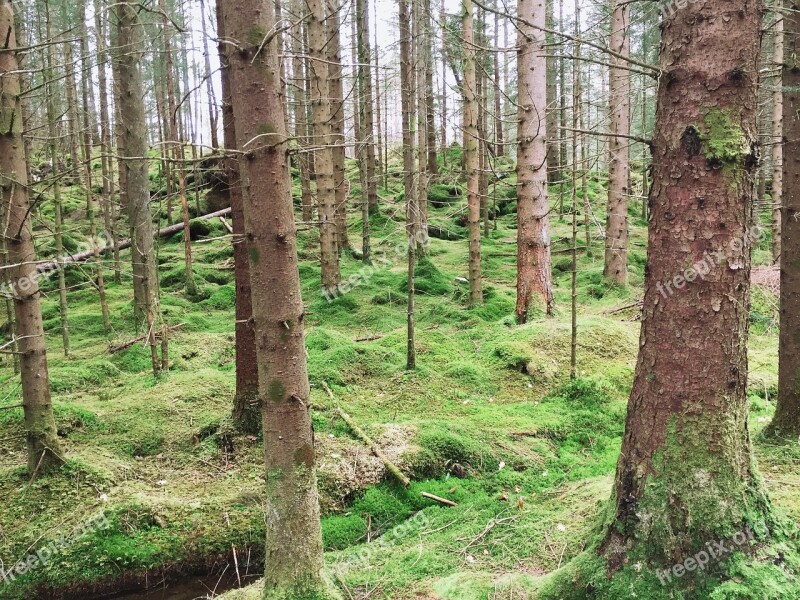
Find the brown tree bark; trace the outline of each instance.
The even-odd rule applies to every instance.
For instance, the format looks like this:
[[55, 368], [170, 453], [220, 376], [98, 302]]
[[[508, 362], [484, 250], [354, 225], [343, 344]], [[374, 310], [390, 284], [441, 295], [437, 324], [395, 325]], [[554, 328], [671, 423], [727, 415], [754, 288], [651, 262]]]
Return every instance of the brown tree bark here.
[[375, 126], [373, 108], [372, 73], [372, 61], [369, 24], [369, 0], [356, 0], [356, 17], [358, 56], [358, 87], [360, 122], [361, 127], [359, 149], [359, 162], [362, 175], [362, 221], [363, 225], [362, 240], [362, 257], [365, 263], [369, 261], [370, 249], [370, 238], [369, 217], [370, 207], [377, 207], [377, 192], [375, 168], [376, 162], [375, 140], [374, 135]]
[[779, 371], [778, 401], [774, 418], [768, 430], [771, 434], [796, 440], [800, 434], [800, 330], [800, 221], [797, 217], [800, 212], [800, 115], [797, 110], [800, 105], [800, 17], [800, 1], [788, 0], [783, 14], [784, 24], [784, 55], [782, 73], [783, 91], [783, 190], [781, 207], [782, 223], [781, 227]]
[[[630, 132], [630, 71], [622, 58], [611, 56], [612, 65], [610, 69], [609, 94], [610, 131], [612, 135], [609, 139], [609, 182], [607, 206], [604, 275], [616, 284], [627, 285], [627, 263], [629, 230], [628, 223], [628, 204], [630, 171], [629, 164], [629, 141], [626, 137]], [[629, 4], [614, 0], [612, 15], [610, 42], [611, 49], [622, 57], [630, 56], [630, 44], [629, 29], [630, 25]]]
[[10, 0], [0, 0], [0, 191], [5, 205], [3, 211], [6, 222], [3, 236], [6, 241], [9, 262], [15, 266], [9, 270], [9, 280], [13, 286], [14, 304], [20, 361], [25, 432], [28, 452], [28, 469], [30, 473], [51, 469], [63, 463], [63, 453], [57, 433], [52, 406], [35, 255], [29, 212], [28, 184], [22, 135], [23, 128], [20, 95], [19, 65], [17, 59], [13, 9]]
[[399, 30], [400, 40], [402, 129], [404, 181], [404, 190], [406, 205], [406, 230], [408, 243], [407, 258], [408, 299], [407, 308], [407, 370], [413, 370], [416, 366], [415, 327], [415, 287], [416, 239], [420, 218], [417, 192], [418, 174], [414, 154], [416, 101], [416, 75], [414, 61], [415, 56], [413, 44], [414, 35], [413, 20], [413, 0], [399, 0]]
[[331, 129], [332, 113], [329, 86], [329, 56], [326, 48], [328, 41], [326, 33], [323, 0], [307, 0], [306, 5], [309, 13], [307, 23], [309, 58], [308, 66], [314, 136], [313, 143], [318, 148], [314, 153], [314, 164], [317, 188], [317, 196], [320, 227], [321, 281], [323, 289], [334, 292], [340, 281], [338, 242], [336, 219], [336, 182], [334, 174], [334, 161], [332, 145], [335, 139]]
[[127, 202], [128, 217], [132, 242], [131, 251], [134, 297], [134, 316], [139, 328], [144, 323], [148, 333], [154, 373], [160, 372], [161, 364], [158, 358], [155, 333], [161, 326], [160, 312], [157, 293], [157, 274], [155, 261], [153, 223], [151, 211], [147, 154], [148, 150], [142, 76], [139, 67], [143, 44], [137, 9], [133, 4], [121, 3], [114, 6], [114, 13], [117, 23], [115, 70], [118, 108], [119, 152]]
[[481, 273], [481, 210], [479, 194], [478, 111], [476, 76], [476, 50], [474, 42], [474, 21], [472, 0], [462, 0], [462, 36], [464, 44], [463, 53], [463, 124], [464, 138], [463, 153], [467, 183], [468, 225], [469, 233], [469, 304], [474, 305], [483, 303], [483, 297]]
[[[516, 317], [519, 324], [527, 323], [532, 301], [537, 300], [541, 309], [548, 314], [552, 313], [554, 303], [552, 281], [549, 226], [548, 220], [549, 210], [547, 183], [547, 95], [546, 83], [548, 67], [542, 48], [544, 37], [541, 31], [520, 22], [517, 46], [518, 92], [518, 109], [517, 212], [517, 290]], [[525, 15], [533, 26], [545, 27], [545, 4], [543, 0], [518, 0], [518, 14]]]
[[335, 196], [335, 213], [337, 248], [339, 254], [350, 247], [347, 224], [347, 191], [344, 168], [345, 160], [345, 139], [344, 132], [345, 114], [341, 59], [340, 26], [339, 14], [342, 0], [325, 0], [326, 13], [325, 28], [328, 40], [325, 46], [330, 100], [332, 153]]
[[[233, 403], [232, 420], [239, 431], [255, 435], [261, 430], [261, 409], [259, 401], [259, 385], [255, 330], [253, 318], [249, 264], [249, 242], [245, 232], [243, 199], [238, 159], [227, 153], [223, 163], [230, 198], [233, 233], [234, 272], [236, 289], [235, 306], [236, 387]], [[231, 92], [229, 46], [225, 44], [219, 44], [221, 72], [223, 139], [226, 152], [236, 150], [236, 131]], [[220, 39], [226, 39], [225, 23], [220, 2], [217, 2], [217, 31]]]
[[[560, 136], [558, 128], [558, 121], [559, 113], [557, 109], [557, 62], [554, 45], [555, 41], [555, 35], [549, 33], [544, 36], [547, 44], [546, 72], [546, 104], [548, 183], [554, 184], [560, 180], [562, 167], [559, 163], [560, 156], [558, 139]], [[554, 6], [555, 0], [547, 0], [545, 4], [546, 13], [545, 26], [551, 31], [555, 29]]]
[[[775, 16], [774, 35], [773, 68], [779, 68], [782, 72], [776, 77], [773, 92], [772, 146], [772, 237], [772, 249], [773, 263], [780, 264], [781, 250], [781, 224], [782, 216], [781, 209], [783, 186], [783, 92], [781, 82], [784, 60], [784, 19], [782, 14], [776, 12]], [[782, 3], [776, 2], [778, 8]]]
[[[625, 595], [651, 597], [634, 589], [638, 580], [650, 590], [660, 580], [675, 597], [709, 598], [716, 575], [710, 571], [685, 569], [682, 578], [674, 577], [672, 567], [715, 541], [752, 530], [755, 538], [763, 536], [774, 524], [762, 482], [757, 473], [748, 432], [747, 361], [751, 241], [748, 226], [753, 205], [753, 177], [757, 166], [756, 89], [761, 5], [755, 1], [737, 0], [726, 3], [705, 2], [679, 5], [674, 15], [664, 17], [654, 138], [653, 185], [640, 347], [611, 503], [600, 535], [589, 547], [590, 565], [554, 582], [565, 597], [574, 598], [590, 589], [595, 598], [617, 598], [614, 585], [626, 576]], [[647, 567], [639, 577], [637, 565]]]
[[162, 30], [166, 76], [168, 118], [165, 122], [165, 138], [172, 146], [171, 154], [175, 164], [174, 166], [178, 176], [178, 188], [184, 227], [184, 257], [185, 273], [184, 278], [186, 294], [190, 297], [197, 295], [197, 290], [193, 275], [192, 260], [192, 253], [185, 169], [185, 160], [184, 139], [177, 137], [177, 110], [175, 96], [174, 73], [170, 27], [165, 0], [159, 0], [159, 4], [162, 15]]
[[262, 41], [275, 24], [271, 0], [221, 0], [222, 19], [227, 37], [236, 41], [238, 49], [229, 55], [231, 92], [238, 149], [247, 151], [240, 159], [246, 235], [250, 241], [249, 262], [260, 383], [267, 481], [264, 599], [295, 598], [338, 599], [342, 598], [325, 576], [315, 465], [314, 437], [311, 424], [310, 395], [304, 340], [304, 308], [301, 295], [296, 238], [288, 163], [289, 146], [280, 94], [276, 40]]

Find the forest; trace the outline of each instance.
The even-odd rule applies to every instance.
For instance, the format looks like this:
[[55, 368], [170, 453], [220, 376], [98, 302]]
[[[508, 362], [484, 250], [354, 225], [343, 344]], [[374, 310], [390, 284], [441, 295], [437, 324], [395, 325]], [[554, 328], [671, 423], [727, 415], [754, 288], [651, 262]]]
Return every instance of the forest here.
[[800, 2], [792, 0], [0, 0], [0, 600], [800, 600]]

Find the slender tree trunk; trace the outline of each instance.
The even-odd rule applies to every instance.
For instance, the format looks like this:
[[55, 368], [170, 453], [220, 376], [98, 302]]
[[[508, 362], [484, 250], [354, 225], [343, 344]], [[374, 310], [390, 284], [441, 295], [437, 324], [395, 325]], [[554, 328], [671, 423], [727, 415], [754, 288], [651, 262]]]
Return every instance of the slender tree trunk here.
[[[517, 139], [518, 143], [517, 174], [517, 239], [518, 243], [517, 264], [517, 292], [516, 317], [519, 324], [527, 322], [534, 296], [547, 314], [552, 314], [554, 300], [553, 296], [549, 228], [548, 221], [549, 209], [547, 183], [547, 143], [548, 135], [546, 124], [547, 90], [546, 86], [547, 66], [542, 47], [544, 37], [539, 29], [520, 23], [517, 55], [519, 120]], [[532, 25], [544, 28], [545, 24], [545, 8], [543, 0], [518, 0], [518, 14], [527, 15]]]
[[113, 163], [111, 154], [112, 146], [112, 135], [110, 123], [108, 101], [107, 76], [106, 70], [107, 60], [105, 20], [100, 16], [104, 14], [101, 0], [94, 0], [96, 43], [98, 66], [98, 83], [99, 89], [101, 165], [103, 181], [101, 198], [105, 231], [111, 236], [113, 246], [114, 276], [115, 283], [121, 284], [121, 267], [117, 237], [117, 229], [114, 214], [112, 194], [113, 190]]
[[[629, 165], [629, 140], [624, 137], [630, 134], [630, 73], [622, 58], [611, 57], [609, 94], [610, 114], [609, 162], [609, 184], [608, 191], [604, 275], [613, 282], [620, 285], [627, 285], [627, 264], [629, 231], [628, 222], [628, 205], [630, 170]], [[623, 57], [630, 55], [629, 19], [629, 5], [618, 0], [614, 0], [612, 15], [610, 42], [611, 49]]]
[[[384, 189], [386, 188], [388, 179], [386, 161], [384, 159], [384, 148], [388, 148], [388, 128], [383, 128], [381, 103], [382, 99], [379, 55], [378, 26], [377, 12], [374, 21], [374, 46], [376, 49], [375, 54], [375, 116], [377, 135], [377, 160], [379, 172], [382, 174]], [[371, 201], [369, 206], [370, 214], [378, 212], [378, 197], [376, 192], [374, 203]]]
[[359, 163], [363, 174], [362, 193], [362, 221], [363, 225], [362, 244], [362, 258], [365, 263], [369, 263], [370, 247], [369, 210], [370, 206], [377, 206], [377, 194], [375, 168], [376, 160], [374, 139], [373, 135], [374, 129], [372, 82], [372, 64], [369, 23], [369, 0], [356, 0], [357, 39], [358, 51], [358, 91], [360, 111], [361, 141], [359, 147], [360, 159]]
[[[417, 250], [420, 254], [424, 253], [427, 244], [428, 234], [428, 195], [429, 183], [428, 162], [430, 158], [428, 148], [429, 102], [433, 100], [428, 95], [427, 81], [429, 73], [432, 69], [430, 47], [428, 36], [430, 28], [430, 22], [426, 8], [426, 0], [414, 0], [414, 52], [416, 69], [415, 78], [417, 91], [416, 95], [417, 155], [416, 207], [419, 215], [414, 233], [419, 235], [415, 238], [417, 245]], [[435, 135], [434, 137], [434, 161], [435, 159]]]
[[[310, 156], [308, 152], [309, 138], [309, 124], [307, 118], [307, 76], [303, 56], [304, 50], [302, 24], [298, 21], [291, 29], [292, 66], [294, 85], [292, 86], [294, 102], [294, 134], [300, 151], [296, 155], [297, 164], [300, 174], [302, 217], [303, 221], [310, 224], [313, 220], [313, 199], [311, 187], [311, 179]], [[293, 0], [293, 14], [297, 20], [304, 9], [303, 0]]]
[[205, 4], [204, 0], [200, 0], [200, 9], [204, 57], [204, 62], [206, 86], [209, 104], [209, 112], [211, 143], [213, 149], [219, 148], [218, 133], [218, 111], [215, 91], [213, 84], [208, 39]]
[[[259, 379], [255, 329], [253, 315], [249, 266], [249, 242], [245, 232], [243, 197], [238, 160], [228, 153], [223, 163], [230, 198], [233, 235], [234, 272], [236, 289], [235, 309], [236, 386], [233, 404], [232, 419], [240, 432], [256, 435], [261, 429], [262, 423], [259, 399]], [[220, 43], [219, 48], [221, 71], [223, 140], [226, 152], [236, 150], [236, 131], [231, 93], [229, 46]], [[227, 39], [221, 2], [217, 2], [217, 31], [220, 39]]]
[[[52, 165], [52, 172], [53, 182], [52, 189], [54, 201], [54, 235], [58, 276], [59, 309], [61, 322], [63, 351], [65, 356], [69, 356], [70, 344], [68, 318], [68, 306], [64, 267], [59, 261], [64, 256], [63, 235], [64, 226], [63, 222], [62, 207], [60, 158], [58, 152], [58, 136], [56, 128], [58, 117], [58, 109], [56, 103], [58, 96], [55, 86], [56, 76], [55, 65], [57, 61], [55, 54], [56, 44], [50, 44], [47, 49], [45, 77], [46, 83], [45, 87], [47, 98], [47, 105], [46, 110], [49, 141], [49, 154]], [[45, 1], [46, 36], [48, 40], [53, 40], [52, 27], [52, 17], [49, 2]], [[68, 132], [68, 138], [71, 146], [73, 140], [71, 128]], [[74, 169], [77, 165], [77, 152], [73, 164]], [[68, 105], [68, 115], [70, 110]]]
[[178, 177], [178, 187], [184, 227], [184, 236], [185, 292], [190, 297], [196, 296], [197, 290], [193, 275], [190, 226], [185, 169], [185, 161], [184, 140], [175, 137], [175, 133], [177, 129], [177, 110], [175, 98], [174, 79], [174, 70], [172, 58], [170, 24], [167, 16], [165, 0], [158, 0], [162, 13], [162, 33], [163, 37], [167, 92], [167, 106], [169, 113], [169, 118], [165, 124], [167, 128], [164, 135], [173, 146], [172, 153]]
[[476, 78], [476, 49], [474, 44], [473, 17], [473, 0], [462, 0], [462, 37], [464, 41], [463, 55], [464, 146], [463, 151], [467, 183], [468, 225], [469, 229], [469, 301], [471, 305], [483, 304], [483, 297], [481, 274], [481, 235], [479, 185], [478, 122], [478, 108]]
[[[781, 75], [778, 75], [774, 87], [773, 95], [772, 148], [772, 237], [772, 249], [773, 263], [780, 264], [781, 250], [781, 209], [783, 189], [783, 91], [780, 81]], [[784, 56], [784, 17], [780, 12], [776, 12], [774, 30], [775, 35], [774, 42], [773, 68], [780, 68], [783, 72]], [[780, 8], [780, 1], [776, 4]]]
[[[774, 524], [762, 482], [757, 472], [748, 433], [747, 356], [751, 243], [748, 227], [752, 207], [757, 138], [755, 111], [761, 5], [743, 0], [731, 2], [681, 5], [673, 16], [664, 17], [654, 146], [654, 173], [640, 348], [611, 502], [600, 534], [590, 545], [586, 562], [553, 582], [557, 586], [541, 597], [575, 597], [590, 584], [594, 598], [618, 598], [621, 583], [627, 596], [647, 597], [660, 581], [675, 597], [712, 598], [713, 580], [729, 573], [686, 569], [678, 579], [673, 568], [717, 540], [729, 540], [734, 532], [762, 537]], [[640, 575], [634, 571], [636, 561], [648, 570]]]
[[[311, 422], [311, 402], [304, 341], [304, 311], [299, 278], [296, 238], [288, 163], [289, 146], [286, 133], [284, 112], [279, 90], [276, 40], [261, 42], [275, 25], [271, 0], [224, 0], [220, 1], [225, 33], [241, 49], [229, 54], [231, 91], [238, 149], [247, 147], [248, 153], [240, 158], [246, 236], [250, 239], [249, 262], [259, 373], [267, 479], [264, 599], [313, 598], [320, 600], [339, 600], [341, 596], [326, 579], [315, 468], [314, 437]], [[311, 9], [315, 19], [320, 18], [320, 6]]]
[[5, 226], [3, 236], [6, 242], [9, 262], [16, 266], [9, 269], [9, 279], [12, 285], [20, 365], [25, 431], [28, 455], [27, 465], [30, 474], [50, 470], [64, 462], [63, 453], [57, 433], [51, 400], [47, 358], [41, 311], [36, 258], [29, 215], [28, 185], [24, 151], [22, 113], [20, 101], [20, 84], [14, 28], [14, 14], [10, 0], [0, 0], [0, 78], [0, 190], [4, 205]]
[[321, 264], [321, 277], [322, 287], [329, 291], [335, 291], [340, 281], [336, 218], [336, 186], [334, 174], [334, 161], [332, 147], [334, 137], [331, 132], [332, 117], [329, 86], [329, 57], [326, 48], [328, 41], [325, 30], [323, 0], [309, 0], [305, 3], [309, 12], [307, 26], [310, 58], [308, 65], [313, 117], [314, 137], [313, 144], [318, 147], [314, 155], [320, 230]]
[[776, 436], [797, 439], [800, 434], [800, 330], [800, 220], [796, 219], [800, 211], [800, 116], [797, 111], [800, 104], [800, 65], [797, 60], [800, 55], [800, 3], [796, 0], [786, 0], [783, 14], [784, 24], [784, 57], [782, 72], [782, 85], [785, 95], [782, 99], [783, 140], [783, 189], [781, 207], [782, 223], [781, 227], [779, 369], [778, 399], [775, 416], [768, 431]]
[[154, 374], [158, 374], [162, 368], [157, 355], [156, 330], [161, 328], [157, 291], [157, 274], [155, 260], [153, 227], [150, 200], [143, 82], [139, 67], [143, 43], [137, 8], [130, 4], [122, 3], [115, 5], [114, 12], [117, 20], [116, 59], [117, 89], [120, 137], [119, 155], [124, 171], [125, 192], [132, 243], [131, 252], [134, 282], [134, 313], [138, 326], [145, 321], [150, 345]]
[[[425, 106], [427, 160], [426, 170], [428, 179], [439, 174], [437, 154], [435, 108], [434, 103], [435, 94], [434, 89], [434, 71], [433, 46], [432, 41], [433, 37], [431, 13], [432, 7], [431, 0], [422, 0], [421, 13], [423, 20], [421, 35], [421, 48], [423, 53]], [[427, 198], [427, 191], [421, 196], [421, 201]], [[427, 229], [427, 217], [424, 225]]]
[[[554, 48], [555, 38], [553, 34], [548, 33], [545, 37], [547, 48], [545, 52], [547, 56], [546, 61], [546, 100], [547, 146], [548, 174], [548, 183], [554, 184], [559, 180], [562, 167], [559, 163], [560, 156], [558, 138], [558, 123], [559, 113], [557, 107], [557, 61]], [[547, 0], [545, 4], [546, 13], [545, 27], [550, 30], [555, 30], [554, 5], [555, 0]]]
[[325, 47], [327, 63], [331, 118], [331, 135], [334, 185], [335, 191], [335, 214], [337, 249], [339, 254], [350, 247], [347, 226], [347, 192], [344, 167], [345, 159], [345, 139], [344, 132], [345, 114], [341, 60], [340, 25], [339, 14], [342, 0], [325, 0], [326, 11], [325, 28], [328, 38]]
[[415, 102], [416, 76], [414, 65], [413, 29], [412, 16], [414, 0], [399, 0], [398, 4], [399, 8], [402, 123], [404, 180], [404, 188], [406, 204], [406, 228], [408, 244], [407, 267], [408, 289], [407, 320], [407, 370], [413, 370], [416, 366], [415, 329], [415, 276], [416, 254], [416, 237], [419, 221], [419, 207], [417, 201], [417, 167], [414, 156], [415, 114], [418, 108]]
[[[111, 326], [108, 306], [106, 297], [105, 282], [96, 225], [92, 161], [93, 157], [92, 146], [92, 127], [91, 123], [92, 113], [90, 108], [89, 97], [91, 93], [89, 83], [85, 79], [82, 88], [82, 112], [83, 116], [82, 131], [82, 156], [85, 187], [87, 195], [87, 219], [90, 229], [91, 242], [94, 250], [95, 272], [95, 284], [97, 289], [105, 333], [111, 332]], [[79, 19], [81, 70], [88, 75], [91, 82], [91, 70], [89, 66], [88, 33], [86, 29], [86, 0], [80, 0], [79, 9]]]

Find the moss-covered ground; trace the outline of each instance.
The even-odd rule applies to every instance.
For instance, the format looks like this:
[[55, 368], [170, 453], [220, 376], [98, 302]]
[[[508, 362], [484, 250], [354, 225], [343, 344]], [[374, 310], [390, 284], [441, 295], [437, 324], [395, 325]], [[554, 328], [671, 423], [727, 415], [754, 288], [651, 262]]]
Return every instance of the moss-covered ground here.
[[[396, 248], [404, 239], [402, 184], [395, 158], [387, 189], [381, 187], [381, 212], [372, 219], [372, 246], [381, 266], [348, 293], [329, 303], [320, 292], [316, 233], [300, 233], [300, 270], [307, 312], [307, 343], [318, 454], [324, 540], [332, 573], [348, 598], [534, 599], [542, 579], [580, 553], [607, 497], [619, 451], [638, 344], [637, 302], [642, 293], [646, 230], [638, 201], [631, 205], [630, 286], [611, 286], [602, 279], [602, 240], [592, 224], [592, 246], [579, 250], [578, 380], [569, 382], [570, 219], [558, 216], [559, 186], [551, 187], [556, 314], [521, 327], [514, 325], [515, 229], [513, 174], [497, 185], [497, 218], [482, 246], [486, 304], [471, 309], [466, 306], [467, 240], [434, 238], [417, 271], [417, 371], [405, 372], [406, 262]], [[238, 570], [246, 583], [260, 568], [263, 529], [263, 468], [260, 439], [238, 435], [228, 420], [234, 388], [234, 292], [231, 243], [221, 222], [195, 226], [198, 241], [193, 245], [198, 296], [184, 295], [181, 236], [160, 242], [161, 304], [168, 324], [181, 326], [171, 336], [169, 373], [155, 380], [149, 369], [149, 350], [139, 343], [114, 354], [108, 348], [134, 338], [128, 252], [122, 254], [122, 284], [112, 283], [110, 257], [104, 258], [113, 332], [105, 334], [89, 265], [68, 268], [71, 354], [63, 356], [54, 276], [45, 283], [44, 314], [56, 418], [68, 459], [61, 471], [32, 478], [26, 473], [21, 409], [3, 409], [20, 403], [20, 388], [6, 355], [0, 375], [0, 555], [5, 569], [103, 510], [109, 526], [72, 541], [42, 565], [0, 587], [1, 599], [49, 598], [55, 589], [89, 599], [94, 593], [181, 575]], [[755, 289], [750, 346], [751, 427], [762, 472], [778, 511], [800, 522], [798, 447], [768, 443], [758, 435], [773, 411], [777, 377], [776, 297], [767, 290]], [[463, 237], [464, 199], [455, 176], [445, 173], [431, 191], [431, 222], [443, 237]], [[337, 415], [322, 382], [331, 387], [337, 401], [414, 481], [408, 490], [398, 486]], [[76, 242], [86, 236], [81, 190], [66, 188], [64, 201]], [[604, 197], [602, 176], [590, 177], [589, 197], [600, 222]], [[351, 203], [350, 239], [360, 247], [359, 208]], [[341, 258], [344, 277], [360, 272], [365, 266], [347, 253]], [[755, 253], [756, 264], [769, 262], [769, 239]], [[450, 508], [420, 496], [423, 491], [458, 503]], [[778, 598], [766, 587], [762, 596], [736, 595], [735, 591], [719, 598]], [[347, 165], [354, 199], [359, 193], [354, 164]], [[44, 234], [38, 242], [41, 257], [53, 252]], [[257, 587], [227, 597], [256, 598]], [[46, 202], [35, 218], [43, 223], [50, 218]]]

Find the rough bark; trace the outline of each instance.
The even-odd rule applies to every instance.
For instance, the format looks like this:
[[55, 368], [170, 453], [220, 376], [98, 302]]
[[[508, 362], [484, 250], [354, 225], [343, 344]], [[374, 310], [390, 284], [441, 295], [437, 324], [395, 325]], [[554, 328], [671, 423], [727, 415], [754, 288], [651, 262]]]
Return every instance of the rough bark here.
[[314, 439], [310, 411], [310, 394], [304, 342], [304, 309], [301, 293], [288, 161], [289, 145], [286, 134], [284, 112], [280, 96], [276, 40], [262, 42], [275, 25], [271, 0], [222, 0], [221, 5], [226, 37], [235, 40], [239, 50], [230, 53], [230, 77], [237, 147], [248, 151], [240, 159], [246, 235], [250, 243], [249, 261], [259, 372], [267, 479], [265, 524], [266, 528], [264, 598], [269, 600], [310, 599], [322, 600], [342, 598], [325, 577], [315, 465]]
[[[547, 44], [546, 73], [546, 104], [548, 179], [548, 183], [555, 183], [559, 180], [562, 167], [559, 163], [560, 158], [558, 141], [559, 133], [558, 129], [557, 90], [557, 67], [555, 51], [555, 36], [549, 33], [544, 36]], [[547, 0], [545, 4], [546, 12], [545, 27], [551, 31], [555, 29], [554, 8], [554, 0]]]
[[320, 227], [321, 277], [322, 288], [333, 291], [340, 282], [338, 243], [336, 220], [336, 189], [332, 143], [334, 137], [331, 130], [332, 112], [329, 87], [329, 57], [326, 48], [328, 40], [326, 33], [323, 0], [310, 0], [306, 3], [308, 14], [307, 26], [309, 54], [308, 70], [311, 93], [311, 105], [313, 117], [314, 145], [318, 147], [314, 154], [314, 164], [317, 188], [317, 196]]
[[[239, 431], [255, 435], [261, 430], [261, 408], [259, 402], [259, 383], [255, 331], [253, 319], [249, 265], [249, 242], [245, 232], [243, 199], [239, 169], [239, 160], [227, 154], [223, 164], [230, 198], [233, 235], [234, 273], [236, 290], [235, 301], [236, 386], [233, 403], [232, 420]], [[223, 140], [226, 151], [236, 150], [236, 131], [231, 94], [229, 45], [219, 44], [221, 75]], [[217, 24], [219, 39], [226, 39], [225, 21], [221, 12], [221, 3], [217, 2]]]
[[137, 8], [132, 4], [121, 3], [114, 6], [114, 12], [117, 22], [117, 51], [115, 72], [118, 103], [119, 152], [127, 202], [128, 217], [132, 240], [131, 255], [134, 282], [134, 316], [139, 327], [144, 323], [148, 331], [154, 372], [160, 372], [160, 364], [157, 357], [155, 330], [161, 327], [157, 293], [157, 274], [155, 260], [153, 222], [151, 211], [147, 153], [148, 149], [142, 76], [139, 68], [142, 49], [142, 32], [139, 22]]
[[797, 58], [800, 54], [800, 3], [794, 0], [785, 3], [787, 9], [784, 13], [784, 60], [782, 72], [783, 100], [783, 190], [781, 211], [782, 219], [781, 241], [782, 249], [780, 279], [779, 385], [776, 412], [768, 431], [778, 436], [796, 439], [800, 436], [800, 332], [800, 221], [797, 217], [800, 212], [800, 116], [797, 109], [800, 104], [800, 65]]
[[[527, 322], [534, 296], [547, 314], [552, 314], [554, 300], [553, 296], [548, 216], [549, 212], [547, 181], [547, 168], [548, 136], [545, 117], [547, 105], [546, 89], [547, 63], [543, 56], [542, 45], [544, 38], [542, 32], [529, 25], [520, 24], [517, 46], [518, 92], [518, 108], [517, 213], [518, 226], [517, 285], [516, 317], [519, 324]], [[518, 14], [527, 16], [533, 26], [545, 27], [545, 6], [543, 0], [518, 0]]]
[[342, 0], [325, 0], [326, 13], [325, 28], [328, 38], [325, 46], [330, 100], [332, 157], [333, 166], [335, 214], [337, 245], [339, 254], [350, 247], [347, 226], [347, 191], [344, 168], [345, 158], [345, 140], [344, 131], [345, 113], [341, 59], [340, 26], [339, 14]]
[[[783, 92], [780, 80], [782, 76], [782, 72], [776, 79], [773, 92], [772, 147], [772, 237], [772, 247], [773, 263], [779, 264], [781, 255], [781, 209], [783, 186]], [[781, 14], [776, 13], [773, 61], [772, 68], [782, 68], [784, 61], [784, 19]]]
[[22, 135], [23, 126], [20, 93], [19, 67], [16, 55], [16, 37], [14, 33], [14, 14], [10, 0], [0, 0], [0, 194], [4, 207], [3, 214], [7, 220], [3, 236], [6, 242], [9, 262], [18, 266], [9, 269], [8, 279], [14, 286], [14, 308], [20, 360], [23, 405], [29, 472], [48, 470], [63, 463], [63, 454], [57, 434], [51, 401], [46, 351], [41, 311], [39, 286], [36, 271], [36, 258], [29, 215], [28, 183]]
[[369, 5], [368, 0], [356, 0], [356, 8], [358, 59], [358, 75], [359, 107], [361, 131], [361, 138], [359, 146], [359, 163], [362, 174], [362, 221], [363, 225], [362, 244], [362, 257], [365, 263], [369, 261], [370, 247], [369, 210], [371, 206], [377, 206], [377, 189], [375, 175], [376, 154], [375, 150], [372, 81], [372, 61], [369, 26]]
[[464, 42], [463, 55], [463, 128], [464, 134], [463, 153], [467, 184], [468, 224], [469, 236], [469, 302], [473, 305], [483, 303], [481, 271], [481, 210], [479, 194], [478, 112], [476, 77], [476, 49], [474, 43], [474, 27], [473, 4], [471, 0], [462, 0], [462, 37]]
[[402, 130], [404, 181], [404, 189], [406, 204], [406, 228], [408, 243], [407, 267], [408, 291], [407, 316], [407, 370], [413, 370], [416, 365], [415, 332], [415, 280], [416, 246], [415, 239], [419, 221], [419, 207], [417, 201], [417, 165], [414, 157], [415, 113], [417, 109], [415, 100], [416, 80], [414, 61], [412, 10], [410, 6], [415, 0], [398, 0], [400, 36]]
[[[750, 529], [760, 538], [774, 525], [762, 481], [757, 474], [748, 432], [747, 361], [751, 241], [748, 226], [753, 205], [753, 179], [757, 163], [756, 92], [761, 4], [748, 0], [737, 0], [723, 4], [711, 1], [681, 5], [673, 16], [664, 17], [654, 138], [653, 183], [640, 348], [611, 502], [600, 536], [576, 565], [597, 569], [559, 580], [564, 597], [573, 598], [591, 588], [595, 598], [619, 598], [612, 590], [642, 597], [653, 597], [636, 591], [637, 582], [658, 582], [654, 568], [669, 569], [716, 541]], [[701, 569], [668, 580], [670, 593], [690, 598], [709, 598], [714, 579]]]
[[[630, 71], [622, 58], [613, 55], [611, 62], [609, 85], [610, 138], [608, 142], [609, 146], [609, 182], [607, 206], [604, 275], [616, 284], [627, 285], [627, 263], [629, 230], [628, 225], [628, 204], [630, 171], [629, 164], [629, 141], [626, 137], [630, 132]], [[629, 4], [615, 0], [613, 7], [610, 40], [611, 49], [623, 58], [630, 55], [629, 19]]]

